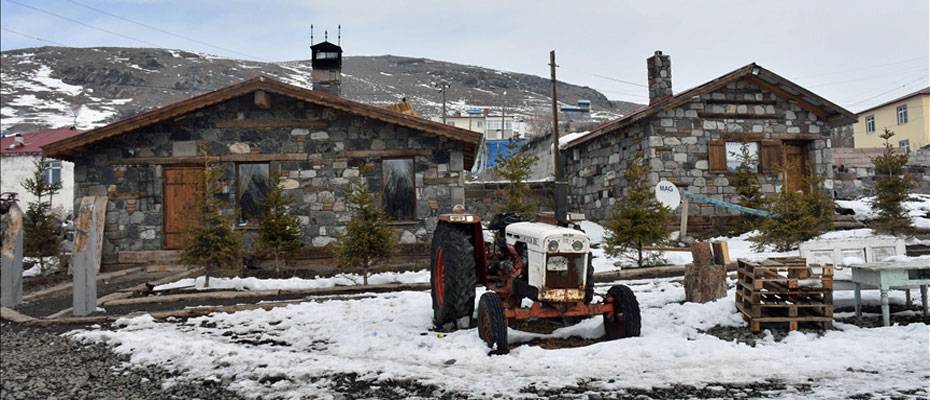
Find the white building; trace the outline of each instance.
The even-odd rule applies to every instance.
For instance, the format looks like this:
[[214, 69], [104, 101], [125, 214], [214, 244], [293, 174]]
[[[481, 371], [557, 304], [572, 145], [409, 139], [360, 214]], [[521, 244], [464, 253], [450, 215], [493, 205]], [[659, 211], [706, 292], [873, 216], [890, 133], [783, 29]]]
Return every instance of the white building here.
[[[445, 118], [446, 124], [484, 134], [486, 140], [496, 140], [509, 139], [515, 134], [519, 137], [525, 134], [525, 123], [512, 114], [504, 114], [502, 118], [500, 113], [494, 114], [492, 110], [483, 110], [479, 108], [473, 108], [463, 114], [458, 112]], [[442, 122], [442, 117], [433, 117], [432, 120]]]
[[[35, 197], [26, 192], [22, 185], [34, 172], [34, 162], [41, 158], [41, 146], [79, 134], [81, 132], [70, 127], [50, 130], [32, 132], [3, 137], [0, 141], [0, 192], [15, 192], [20, 205], [24, 210], [30, 202], [36, 202]], [[56, 160], [50, 160], [49, 167], [45, 172], [46, 179], [62, 183], [62, 189], [52, 199], [52, 206], [65, 214], [70, 214], [73, 209], [74, 185], [73, 174], [73, 163]]]

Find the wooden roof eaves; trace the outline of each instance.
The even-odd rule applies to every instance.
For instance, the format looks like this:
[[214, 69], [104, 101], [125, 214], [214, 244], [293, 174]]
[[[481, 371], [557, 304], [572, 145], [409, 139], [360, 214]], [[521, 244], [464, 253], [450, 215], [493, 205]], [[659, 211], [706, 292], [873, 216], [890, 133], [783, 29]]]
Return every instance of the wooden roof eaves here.
[[265, 90], [319, 105], [329, 107], [350, 113], [368, 117], [465, 142], [477, 144], [482, 136], [478, 133], [377, 107], [359, 103], [336, 96], [318, 92], [283, 83], [267, 77], [261, 76], [158, 108], [63, 140], [42, 146], [43, 151], [49, 156], [70, 160], [78, 148], [103, 140], [171, 119], [230, 99], [257, 90]]

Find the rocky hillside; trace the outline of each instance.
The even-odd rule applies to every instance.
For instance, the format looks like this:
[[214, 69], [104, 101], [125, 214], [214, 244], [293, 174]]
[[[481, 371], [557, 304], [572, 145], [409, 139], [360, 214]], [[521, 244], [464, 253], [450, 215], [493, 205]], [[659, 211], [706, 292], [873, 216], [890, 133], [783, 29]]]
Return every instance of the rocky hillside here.
[[[309, 60], [269, 63], [230, 59], [177, 50], [150, 48], [88, 48], [42, 47], [6, 51], [1, 53], [2, 65], [0, 99], [3, 131], [12, 132], [70, 125], [76, 120], [79, 128], [86, 129], [262, 74], [296, 85], [311, 87]], [[450, 112], [471, 107], [500, 107], [503, 103], [509, 112], [514, 111], [527, 116], [546, 112], [549, 102], [549, 79], [536, 76], [431, 60], [430, 59], [388, 56], [345, 57], [343, 93], [345, 97], [372, 104], [394, 103], [406, 97], [423, 116], [439, 115], [441, 96], [430, 83], [444, 80], [452, 85], [446, 96]], [[570, 104], [581, 98], [591, 100], [595, 116], [605, 120], [636, 109], [637, 104], [610, 101], [602, 94], [590, 88], [561, 83], [558, 88], [560, 101]]]

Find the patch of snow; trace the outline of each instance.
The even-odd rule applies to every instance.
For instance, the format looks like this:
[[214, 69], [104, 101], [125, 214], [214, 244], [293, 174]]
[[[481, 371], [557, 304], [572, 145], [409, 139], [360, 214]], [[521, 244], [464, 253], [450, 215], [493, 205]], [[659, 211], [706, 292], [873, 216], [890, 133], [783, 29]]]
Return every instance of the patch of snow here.
[[[577, 385], [581, 380], [594, 390], [615, 390], [628, 387], [668, 387], [675, 384], [746, 383], [775, 379], [790, 385], [812, 385], [810, 393], [784, 392], [782, 398], [845, 398], [854, 394], [925, 389], [930, 360], [924, 350], [930, 346], [930, 329], [923, 323], [869, 329], [841, 323], [823, 334], [792, 332], [778, 343], [768, 333], [753, 346], [722, 340], [703, 332], [714, 326], [746, 327], [733, 305], [734, 290], [729, 290], [727, 298], [705, 304], [685, 303], [680, 278], [624, 282], [636, 292], [642, 311], [642, 336], [574, 348], [546, 349], [534, 346], [514, 347], [509, 355], [489, 357], [474, 328], [438, 335], [429, 330], [432, 324], [431, 297], [427, 291], [374, 294], [370, 297], [321, 302], [311, 301], [274, 309], [211, 314], [181, 322], [155, 322], [150, 315], [119, 319], [116, 330], [72, 330], [68, 335], [82, 342], [110, 344], [115, 352], [128, 355], [133, 365], [154, 365], [181, 373], [179, 380], [207, 379], [229, 381], [228, 388], [248, 397], [294, 399], [327, 396], [331, 374], [352, 373], [373, 380], [410, 379], [444, 389], [489, 397], [513, 395], [531, 385], [544, 390]], [[599, 316], [553, 333], [553, 337], [569, 336], [596, 337], [604, 333]], [[512, 344], [541, 336], [510, 330]], [[878, 305], [877, 291], [864, 291], [863, 302]], [[267, 339], [275, 344], [242, 344], [241, 338]], [[839, 302], [849, 305], [852, 292], [839, 294]], [[903, 303], [903, 294], [893, 291], [892, 302]], [[273, 384], [261, 383], [271, 377], [285, 377]], [[628, 367], [618, 373], [618, 360]], [[596, 289], [602, 294], [608, 287], [599, 285]]]
[[[210, 277], [210, 289], [261, 290], [293, 290], [361, 285], [363, 281], [362, 276], [357, 274], [340, 274], [333, 277], [308, 279], [297, 278], [279, 279], [262, 279], [253, 277], [237, 278]], [[419, 271], [397, 272], [389, 272], [377, 273], [369, 275], [369, 284], [412, 283], [429, 282], [430, 276], [429, 272], [425, 270]], [[153, 290], [162, 290], [189, 287], [204, 289], [205, 277], [201, 276], [196, 278], [186, 278], [170, 283], [157, 286]]]

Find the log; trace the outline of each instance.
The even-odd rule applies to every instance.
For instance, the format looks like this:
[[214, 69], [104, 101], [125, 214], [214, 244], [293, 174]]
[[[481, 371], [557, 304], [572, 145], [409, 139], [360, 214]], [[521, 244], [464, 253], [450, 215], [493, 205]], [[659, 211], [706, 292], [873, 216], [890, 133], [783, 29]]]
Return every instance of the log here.
[[726, 297], [726, 267], [722, 265], [702, 265], [688, 264], [685, 268], [684, 285], [687, 302], [706, 303], [721, 298]]
[[696, 242], [691, 244], [690, 248], [692, 253], [693, 260], [693, 264], [697, 266], [706, 266], [713, 265], [714, 261], [712, 253], [710, 244], [707, 242]]
[[712, 246], [714, 258], [714, 264], [719, 265], [726, 265], [730, 263], [729, 251], [728, 250], [728, 245], [726, 241], [712, 241]]

